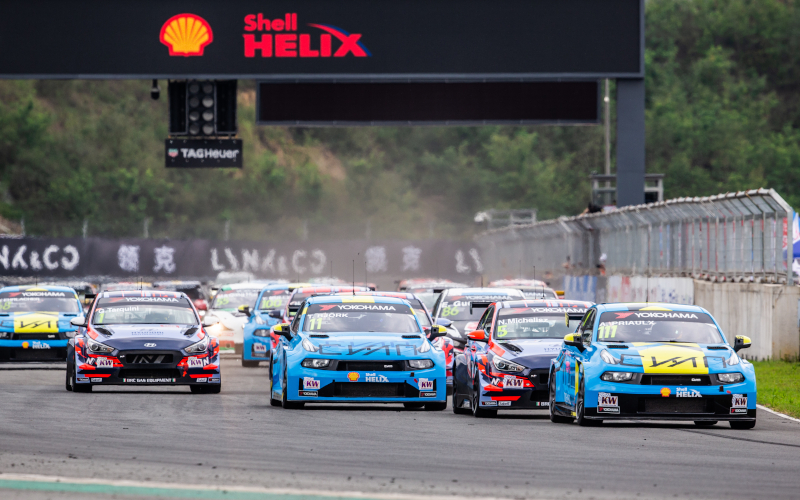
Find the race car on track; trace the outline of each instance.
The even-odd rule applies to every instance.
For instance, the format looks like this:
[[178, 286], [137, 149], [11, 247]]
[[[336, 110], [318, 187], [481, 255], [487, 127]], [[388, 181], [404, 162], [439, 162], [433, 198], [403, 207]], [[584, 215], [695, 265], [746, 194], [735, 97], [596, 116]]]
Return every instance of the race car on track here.
[[400, 281], [398, 285], [398, 291], [413, 293], [422, 301], [429, 310], [431, 310], [442, 291], [449, 288], [463, 288], [469, 286], [461, 283], [456, 283], [449, 280], [419, 279], [409, 279]]
[[467, 333], [476, 329], [477, 323], [489, 305], [493, 302], [507, 300], [521, 300], [525, 298], [522, 292], [514, 289], [494, 288], [450, 288], [442, 291], [433, 308], [432, 316], [437, 324], [443, 319], [449, 320], [451, 324], [447, 326], [447, 335], [454, 343], [455, 356], [462, 353], [467, 341]]
[[203, 331], [197, 311], [187, 296], [180, 292], [158, 291], [132, 291], [128, 292], [101, 292], [96, 298], [86, 318], [74, 318], [72, 325], [80, 327], [78, 334], [69, 341], [67, 353], [66, 390], [76, 392], [91, 392], [94, 385], [189, 385], [192, 393], [219, 393], [221, 388], [219, 349], [217, 340]]
[[468, 333], [468, 341], [462, 354], [457, 355], [455, 360], [452, 407], [455, 414], [472, 414], [477, 417], [495, 416], [498, 410], [531, 409], [543, 409], [548, 407], [548, 376], [551, 363], [560, 351], [564, 335], [574, 331], [587, 309], [592, 306], [591, 302], [561, 300], [535, 301], [499, 301], [486, 309], [475, 330]]
[[192, 300], [202, 320], [208, 309], [208, 298], [201, 281], [193, 281], [174, 280], [170, 281], [153, 282], [154, 289], [159, 290], [179, 291], [185, 293], [190, 300]]
[[83, 316], [83, 308], [75, 291], [69, 287], [51, 286], [13, 286], [0, 289], [0, 361], [45, 360], [65, 360], [67, 353], [68, 338], [78, 329], [69, 322], [74, 318]]
[[551, 369], [549, 391], [550, 417], [553, 422], [570, 422], [574, 419], [580, 425], [590, 425], [613, 419], [636, 420], [652, 419], [694, 421], [697, 426], [708, 426], [727, 420], [733, 429], [748, 429], [755, 426], [757, 389], [753, 365], [738, 356], [737, 351], [751, 346], [750, 338], [737, 336], [733, 345], [729, 345], [717, 323], [707, 310], [697, 306], [650, 303], [615, 303], [596, 305], [588, 310], [576, 332], [565, 336], [564, 344]]
[[[411, 306], [425, 332], [429, 335], [431, 327], [434, 323], [427, 308], [415, 294], [406, 292], [369, 291], [371, 292], [353, 292], [357, 296], [392, 297], [406, 300]], [[434, 346], [440, 349], [445, 353], [447, 369], [447, 386], [448, 394], [450, 394], [452, 385], [452, 371], [455, 351], [453, 341], [445, 335], [437, 337], [430, 338]], [[451, 322], [441, 317], [436, 323], [442, 326], [450, 326]]]
[[233, 351], [237, 354], [243, 353], [243, 329], [249, 318], [241, 308], [245, 306], [252, 310], [261, 291], [267, 284], [256, 282], [249, 282], [222, 286], [217, 292], [212, 301], [208, 311], [203, 318], [203, 324], [209, 334], [217, 338], [223, 351]]
[[255, 302], [256, 306], [252, 311], [248, 306], [242, 306], [241, 310], [248, 318], [243, 328], [243, 342], [242, 367], [257, 367], [260, 361], [269, 361], [269, 353], [274, 346], [270, 334], [270, 328], [280, 322], [282, 310], [287, 304], [293, 290], [300, 287], [310, 286], [308, 283], [285, 283], [266, 286], [259, 294]]
[[512, 288], [522, 291], [527, 300], [543, 300], [563, 298], [564, 292], [559, 292], [549, 287], [546, 283], [540, 280], [524, 279], [509, 279], [507, 280], [499, 280], [489, 283], [488, 287]]
[[[440, 411], [446, 409], [446, 370], [444, 353], [432, 346], [409, 303], [402, 299], [387, 297], [317, 296], [306, 299], [290, 325], [285, 323], [275, 327], [276, 331], [288, 339], [278, 344], [271, 369], [271, 405], [297, 409], [307, 403], [332, 402], [358, 402], [403, 403], [406, 407]], [[442, 335], [442, 327], [435, 326], [434, 337]]]

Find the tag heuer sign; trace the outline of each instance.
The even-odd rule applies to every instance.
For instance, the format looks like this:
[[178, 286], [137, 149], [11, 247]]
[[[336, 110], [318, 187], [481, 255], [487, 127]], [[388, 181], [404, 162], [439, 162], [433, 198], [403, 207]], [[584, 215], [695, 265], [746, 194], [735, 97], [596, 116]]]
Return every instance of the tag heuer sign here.
[[242, 168], [242, 141], [238, 139], [165, 139], [165, 161], [166, 167], [183, 168]]

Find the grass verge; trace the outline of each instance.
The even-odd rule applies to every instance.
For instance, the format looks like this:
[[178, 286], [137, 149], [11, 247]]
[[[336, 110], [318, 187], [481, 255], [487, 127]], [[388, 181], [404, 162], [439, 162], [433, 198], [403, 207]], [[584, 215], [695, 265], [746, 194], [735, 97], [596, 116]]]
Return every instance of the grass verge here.
[[753, 361], [757, 379], [758, 403], [785, 414], [795, 417], [800, 419], [800, 363], [787, 361]]

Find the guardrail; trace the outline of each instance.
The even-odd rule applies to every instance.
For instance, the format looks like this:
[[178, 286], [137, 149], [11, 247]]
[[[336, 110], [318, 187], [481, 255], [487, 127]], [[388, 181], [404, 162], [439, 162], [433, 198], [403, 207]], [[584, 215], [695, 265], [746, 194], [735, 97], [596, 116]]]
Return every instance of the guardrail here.
[[487, 231], [476, 237], [477, 243], [481, 247], [487, 274], [492, 279], [516, 276], [520, 273], [530, 275], [535, 266], [536, 277], [596, 274], [662, 276], [683, 276], [716, 281], [752, 281], [792, 284], [792, 251], [784, 252], [785, 247], [791, 249], [793, 238], [792, 209], [773, 189], [758, 189], [705, 197], [681, 198], [655, 203], [627, 207], [611, 212], [559, 218], [527, 225]]

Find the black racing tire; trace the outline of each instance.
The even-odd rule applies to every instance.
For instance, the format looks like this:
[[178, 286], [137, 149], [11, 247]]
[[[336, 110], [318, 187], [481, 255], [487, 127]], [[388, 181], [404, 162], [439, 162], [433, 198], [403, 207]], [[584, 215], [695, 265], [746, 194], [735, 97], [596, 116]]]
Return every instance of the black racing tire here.
[[[272, 374], [273, 366], [273, 362], [272, 355], [270, 355], [269, 362], [268, 379], [272, 382], [273, 375]], [[272, 384], [270, 383], [270, 388]]]
[[74, 360], [71, 364], [68, 356], [67, 362], [67, 366], [65, 378], [65, 386], [66, 390], [72, 392], [73, 390], [73, 383], [74, 377], [73, 379], [74, 366]]
[[285, 409], [302, 409], [304, 406], [304, 402], [294, 402], [288, 400], [288, 386], [287, 377], [284, 372], [283, 382], [282, 395], [282, 407]]
[[72, 386], [72, 392], [81, 393], [88, 393], [92, 392], [92, 386], [89, 384], [75, 384], [76, 376], [76, 369], [75, 365], [74, 360], [70, 364], [68, 360], [67, 375], [67, 383]]
[[733, 420], [729, 421], [730, 427], [733, 429], [743, 430], [750, 429], [754, 428], [756, 424], [756, 420], [748, 421], [739, 421]]
[[206, 392], [206, 386], [195, 385], [191, 385], [190, 388], [191, 393], [196, 394], [205, 394]]
[[694, 421], [694, 424], [699, 427], [710, 427], [718, 423], [718, 421]]
[[425, 404], [420, 402], [404, 402], [403, 404], [406, 409], [416, 409], [421, 408], [426, 405]]
[[576, 423], [580, 426], [588, 427], [593, 426], [597, 426], [602, 424], [602, 420], [597, 420], [587, 419], [585, 416], [585, 395], [584, 382], [582, 379], [578, 396], [578, 400], [576, 404]]
[[467, 415], [471, 413], [471, 411], [460, 407], [459, 402], [460, 397], [458, 393], [458, 389], [457, 382], [454, 369], [452, 392], [452, 397], [451, 401], [454, 414]]
[[560, 415], [557, 414], [555, 408], [555, 381], [554, 379], [556, 374], [552, 373], [550, 378], [549, 389], [549, 414], [551, 422], [556, 423], [571, 423], [573, 419], [572, 418]]
[[479, 374], [476, 374], [473, 384], [471, 402], [471, 407], [472, 415], [477, 418], [489, 418], [497, 416], [497, 410], [487, 410], [479, 407], [479, 395], [480, 391], [479, 378]]
[[243, 353], [243, 344], [236, 344], [235, 342], [234, 347], [234, 353], [237, 355], [242, 355]]
[[447, 402], [443, 402], [425, 403], [424, 406], [425, 411], [443, 411], [445, 410], [447, 406]]
[[259, 367], [260, 361], [256, 361], [246, 360], [243, 358], [241, 362], [242, 367], [249, 368], [255, 368]]

